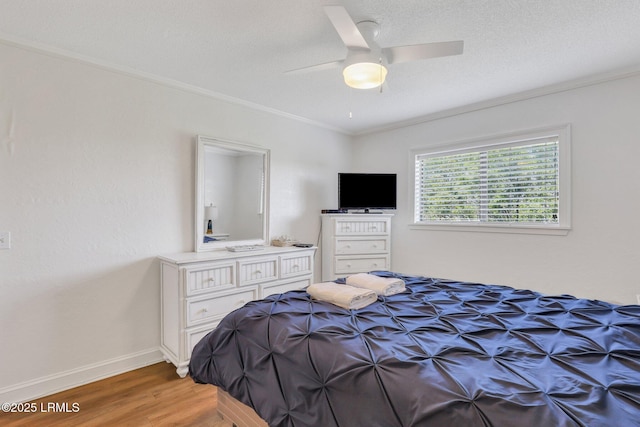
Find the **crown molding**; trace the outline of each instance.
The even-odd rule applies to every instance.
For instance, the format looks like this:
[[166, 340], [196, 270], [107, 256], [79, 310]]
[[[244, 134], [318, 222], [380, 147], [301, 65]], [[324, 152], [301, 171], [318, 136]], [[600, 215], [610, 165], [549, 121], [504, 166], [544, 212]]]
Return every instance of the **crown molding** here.
[[389, 125], [373, 128], [352, 134], [355, 136], [363, 136], [412, 126], [468, 113], [535, 98], [568, 91], [622, 79], [633, 77], [640, 76], [640, 63], [634, 66], [571, 80], [530, 90], [491, 99], [450, 109], [440, 111], [406, 120], [395, 122]]
[[210, 90], [153, 74], [101, 60], [95, 58], [45, 44], [31, 41], [0, 33], [0, 43], [11, 46], [58, 58], [77, 62], [107, 71], [112, 72], [195, 94], [205, 96], [224, 102], [245, 107], [253, 110], [267, 113], [352, 137], [368, 135], [416, 125], [525, 100], [568, 91], [640, 75], [640, 64], [630, 67], [584, 77], [488, 100], [436, 112], [406, 120], [398, 121], [391, 124], [372, 128], [357, 132], [353, 132], [324, 123], [248, 101], [226, 95]]
[[30, 41], [0, 33], [0, 43], [60, 59], [76, 62], [95, 67], [105, 71], [112, 72], [179, 90], [208, 97], [231, 104], [245, 107], [254, 110], [267, 113], [288, 119], [347, 135], [351, 135], [349, 131], [320, 122], [255, 103], [196, 86], [124, 66], [119, 65], [42, 43]]

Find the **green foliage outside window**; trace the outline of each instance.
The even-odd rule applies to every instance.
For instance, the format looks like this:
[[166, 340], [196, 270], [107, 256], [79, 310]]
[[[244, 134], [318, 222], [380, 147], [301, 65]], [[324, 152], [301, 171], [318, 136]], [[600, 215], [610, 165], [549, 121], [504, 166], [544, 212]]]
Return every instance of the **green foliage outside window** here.
[[524, 145], [513, 145], [474, 151], [418, 156], [416, 162], [418, 220], [422, 222], [453, 222], [558, 224], [559, 202], [558, 139], [540, 141]]

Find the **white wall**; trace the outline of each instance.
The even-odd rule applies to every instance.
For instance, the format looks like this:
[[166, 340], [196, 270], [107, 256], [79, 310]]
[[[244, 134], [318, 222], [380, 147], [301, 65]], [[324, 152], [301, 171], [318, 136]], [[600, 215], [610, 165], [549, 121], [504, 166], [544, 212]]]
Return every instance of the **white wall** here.
[[[365, 171], [397, 172], [399, 180], [399, 207], [393, 221], [392, 270], [454, 279], [503, 284], [532, 289], [551, 294], [564, 293], [628, 304], [636, 303], [636, 294], [640, 294], [640, 282], [637, 272], [640, 255], [638, 217], [640, 210], [640, 119], [640, 75], [457, 115], [385, 132], [358, 137], [354, 147], [354, 169]], [[572, 231], [566, 236], [513, 235], [507, 234], [413, 230], [407, 226], [411, 221], [408, 180], [413, 171], [409, 169], [408, 153], [411, 148], [464, 140], [515, 131], [532, 129], [567, 123], [572, 125]]]
[[2, 402], [25, 398], [143, 364], [159, 359], [159, 265], [155, 255], [193, 250], [195, 135], [200, 134], [256, 144], [272, 149], [271, 235], [290, 234], [304, 241], [316, 242], [320, 209], [334, 204], [334, 195], [326, 184], [327, 177], [347, 168], [350, 161], [349, 137], [310, 124], [74, 61], [0, 43], [0, 230], [12, 232], [12, 250], [0, 250], [0, 395]]

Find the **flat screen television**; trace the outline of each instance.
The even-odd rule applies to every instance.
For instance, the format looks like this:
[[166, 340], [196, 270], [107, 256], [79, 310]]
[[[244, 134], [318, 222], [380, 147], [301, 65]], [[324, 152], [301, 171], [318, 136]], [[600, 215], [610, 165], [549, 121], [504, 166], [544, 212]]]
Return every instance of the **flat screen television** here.
[[338, 178], [338, 199], [339, 209], [344, 210], [363, 210], [367, 213], [370, 209], [391, 210], [396, 210], [396, 174], [368, 173], [339, 173]]

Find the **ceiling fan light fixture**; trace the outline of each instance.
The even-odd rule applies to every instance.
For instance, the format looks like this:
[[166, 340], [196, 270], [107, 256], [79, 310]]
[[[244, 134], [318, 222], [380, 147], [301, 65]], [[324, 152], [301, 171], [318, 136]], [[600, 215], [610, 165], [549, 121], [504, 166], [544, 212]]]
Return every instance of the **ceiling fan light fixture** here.
[[344, 68], [343, 73], [345, 83], [352, 88], [361, 89], [369, 89], [378, 87], [383, 84], [387, 74], [387, 70], [384, 64], [372, 62], [356, 62]]

